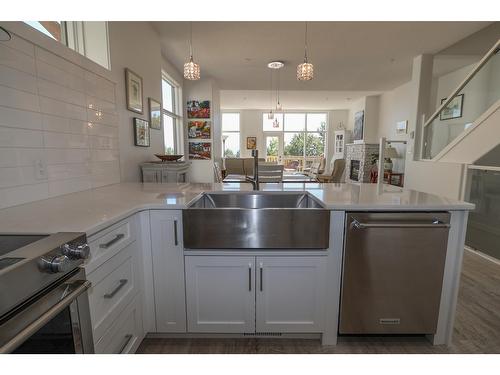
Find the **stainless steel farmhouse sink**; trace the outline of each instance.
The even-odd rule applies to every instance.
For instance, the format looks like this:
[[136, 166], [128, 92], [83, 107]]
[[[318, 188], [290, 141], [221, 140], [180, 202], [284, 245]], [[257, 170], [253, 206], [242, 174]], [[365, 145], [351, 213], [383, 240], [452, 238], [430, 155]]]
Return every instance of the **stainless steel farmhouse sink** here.
[[330, 217], [329, 213], [318, 200], [306, 192], [253, 192], [229, 192], [203, 193], [183, 211], [183, 221], [184, 247], [190, 249], [327, 249], [329, 242], [329, 231]]

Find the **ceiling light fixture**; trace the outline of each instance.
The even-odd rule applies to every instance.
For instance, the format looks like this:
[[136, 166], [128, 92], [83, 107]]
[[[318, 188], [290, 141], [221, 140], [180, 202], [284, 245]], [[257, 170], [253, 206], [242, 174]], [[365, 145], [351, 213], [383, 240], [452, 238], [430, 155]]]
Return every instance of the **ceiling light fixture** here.
[[[281, 61], [272, 61], [267, 64], [267, 67], [271, 69], [271, 96], [270, 94], [271, 102], [271, 109], [273, 106], [273, 84], [272, 86], [273, 78], [273, 71], [278, 71], [277, 83], [276, 90], [276, 99], [277, 99], [275, 108], [275, 112], [282, 112], [283, 108], [279, 98], [279, 69], [284, 68], [284, 63]], [[273, 122], [273, 128], [279, 128], [279, 122], [277, 118]], [[272, 108], [268, 115], [268, 119], [274, 119], [274, 114]]]
[[303, 63], [298, 65], [297, 68], [297, 79], [301, 81], [308, 81], [313, 79], [314, 77], [314, 69], [313, 64], [308, 62], [307, 49], [307, 21], [305, 24], [305, 46], [304, 61]]
[[190, 57], [188, 62], [184, 64], [184, 78], [188, 80], [199, 80], [200, 78], [200, 65], [194, 62], [193, 59], [192, 37], [192, 22], [190, 22], [190, 34], [189, 49]]
[[[272, 71], [271, 69], [270, 80], [271, 84], [270, 95], [270, 101], [271, 107], [270, 105], [270, 110], [267, 117], [270, 120], [274, 119], [274, 113], [272, 108], [273, 106], [273, 78]], [[269, 67], [269, 64], [268, 65]]]

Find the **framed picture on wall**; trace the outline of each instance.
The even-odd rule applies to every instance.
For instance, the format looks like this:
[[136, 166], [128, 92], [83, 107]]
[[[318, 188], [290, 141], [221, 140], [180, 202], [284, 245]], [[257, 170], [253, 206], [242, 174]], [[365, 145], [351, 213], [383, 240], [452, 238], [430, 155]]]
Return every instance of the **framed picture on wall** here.
[[354, 141], [356, 141], [363, 140], [364, 124], [364, 111], [359, 111], [355, 113], [354, 122]]
[[257, 138], [255, 137], [247, 137], [246, 142], [246, 147], [248, 150], [252, 150], [256, 149], [257, 145]]
[[404, 121], [400, 121], [396, 123], [396, 134], [406, 134], [407, 132], [407, 127], [408, 121], [406, 120]]
[[191, 139], [211, 139], [211, 122], [209, 121], [189, 121], [188, 124], [188, 138]]
[[127, 68], [125, 69], [126, 87], [126, 95], [127, 109], [136, 113], [143, 114], [143, 87], [142, 78], [131, 70]]
[[[440, 120], [446, 120], [458, 118], [462, 117], [464, 94], [460, 94], [451, 100], [451, 101], [440, 113]], [[441, 99], [441, 105], [448, 99], [446, 98]]]
[[161, 103], [160, 103], [152, 98], [149, 98], [149, 102], [150, 122], [150, 128], [153, 129], [161, 130], [162, 124], [161, 107]]
[[135, 146], [146, 147], [150, 147], [150, 131], [149, 122], [145, 120], [138, 118], [134, 118], [134, 142]]
[[201, 118], [206, 119], [210, 118], [211, 114], [210, 109], [210, 101], [208, 100], [201, 101], [195, 100], [190, 100], [188, 101], [187, 102], [187, 110], [188, 118]]
[[194, 160], [210, 160], [211, 158], [211, 143], [207, 142], [189, 142], [189, 159]]

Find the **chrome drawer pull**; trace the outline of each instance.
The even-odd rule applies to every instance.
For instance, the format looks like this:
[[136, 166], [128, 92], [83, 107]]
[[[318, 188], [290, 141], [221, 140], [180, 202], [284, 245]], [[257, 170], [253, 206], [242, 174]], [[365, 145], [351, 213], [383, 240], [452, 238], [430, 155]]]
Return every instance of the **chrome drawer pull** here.
[[122, 239], [126, 235], [119, 233], [121, 234], [118, 234], [111, 240], [106, 243], [102, 244], [99, 245], [100, 248], [104, 248], [104, 249], [108, 248], [118, 241]]
[[113, 298], [116, 294], [121, 289], [128, 283], [128, 279], [121, 279], [119, 282], [119, 284], [112, 292], [108, 293], [107, 292], [104, 296], [105, 299], [109, 299]]
[[438, 221], [429, 224], [419, 223], [362, 223], [354, 219], [351, 224], [351, 228], [359, 229], [374, 228], [449, 228], [450, 226], [449, 224]]
[[124, 342], [121, 347], [117, 354], [122, 354], [125, 350], [125, 349], [128, 345], [133, 336], [132, 334], [129, 334], [125, 335], [125, 339]]
[[250, 292], [252, 289], [252, 274], [251, 276], [252, 270], [252, 266], [253, 265], [249, 264], [248, 273], [248, 287]]
[[263, 289], [263, 265], [264, 264], [260, 263], [260, 290], [262, 293]]

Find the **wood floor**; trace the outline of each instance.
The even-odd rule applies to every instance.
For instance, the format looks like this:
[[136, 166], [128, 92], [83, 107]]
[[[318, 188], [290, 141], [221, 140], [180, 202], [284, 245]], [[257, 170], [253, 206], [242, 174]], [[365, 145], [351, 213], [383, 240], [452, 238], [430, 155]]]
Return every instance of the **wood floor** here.
[[423, 337], [341, 337], [337, 346], [322, 346], [319, 340], [250, 338], [226, 339], [144, 339], [136, 353], [159, 354], [188, 353], [195, 354], [203, 353], [222, 354], [248, 354], [255, 353], [262, 354], [351, 353], [376, 353], [380, 354], [399, 353], [419, 353], [423, 354], [438, 353], [500, 353], [500, 266], [481, 257], [465, 251], [453, 340], [451, 347], [433, 346]]

